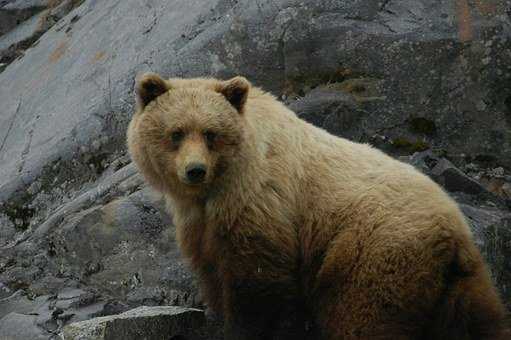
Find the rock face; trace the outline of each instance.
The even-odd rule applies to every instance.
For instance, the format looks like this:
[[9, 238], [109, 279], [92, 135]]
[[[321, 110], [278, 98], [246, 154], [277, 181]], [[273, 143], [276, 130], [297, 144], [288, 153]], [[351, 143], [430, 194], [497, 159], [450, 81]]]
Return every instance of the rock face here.
[[202, 311], [195, 309], [188, 309], [177, 307], [140, 307], [119, 315], [97, 318], [72, 324], [64, 328], [62, 336], [64, 340], [137, 340], [142, 339], [149, 340], [178, 339], [197, 340], [201, 338], [198, 332], [205, 324], [205, 318]]
[[[484, 2], [427, 0], [364, 2], [359, 1], [239, 0], [150, 0], [72, 1], [0, 0], [0, 243], [0, 324], [22, 324], [27, 338], [55, 338], [65, 324], [122, 312], [140, 305], [175, 305], [202, 307], [193, 278], [179, 254], [170, 217], [165, 212], [160, 198], [147, 188], [126, 155], [124, 134], [133, 109], [134, 75], [150, 70], [169, 76], [230, 76], [241, 74], [281, 97], [303, 118], [335, 134], [373, 145], [422, 169], [455, 197], [471, 223], [478, 243], [489, 262], [506, 302], [511, 303], [511, 270], [506, 259], [510, 252], [511, 146], [511, 45], [510, 3], [503, 0]], [[9, 327], [0, 327], [0, 338], [10, 336]]]
[[81, 289], [64, 288], [59, 294], [37, 296], [29, 295], [23, 290], [19, 290], [7, 298], [0, 300], [0, 339], [18, 340], [35, 339], [49, 339], [54, 338], [63, 325], [69, 322], [76, 321], [86, 320], [94, 317], [112, 313], [120, 313], [128, 308], [125, 306], [120, 306], [101, 300], [99, 296], [91, 291], [87, 292]]
[[16, 313], [11, 313], [6, 316], [0, 320], [0, 334], [2, 335], [2, 339], [13, 340], [29, 339], [40, 340], [44, 340], [48, 338], [48, 335], [39, 328], [38, 328], [36, 324], [37, 316], [20, 314]]
[[0, 39], [0, 73], [15, 59], [23, 56], [25, 50], [37, 43], [38, 38], [75, 7], [83, 2], [82, 0], [50, 0], [46, 1], [38, 0], [27, 0], [29, 1], [17, 0], [3, 5], [0, 9], [0, 36], [5, 33]]
[[35, 14], [43, 10], [47, 7], [47, 1], [43, 0], [5, 0], [0, 2], [0, 36], [19, 26], [23, 22], [31, 17]]

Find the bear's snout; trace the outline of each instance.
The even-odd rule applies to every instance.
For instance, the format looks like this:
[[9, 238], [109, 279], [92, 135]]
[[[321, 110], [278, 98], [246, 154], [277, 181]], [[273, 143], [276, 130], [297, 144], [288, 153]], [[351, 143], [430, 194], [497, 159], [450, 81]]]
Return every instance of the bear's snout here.
[[206, 176], [207, 172], [207, 168], [205, 164], [199, 163], [191, 163], [185, 168], [186, 176], [187, 181], [191, 184], [198, 184], [203, 182]]

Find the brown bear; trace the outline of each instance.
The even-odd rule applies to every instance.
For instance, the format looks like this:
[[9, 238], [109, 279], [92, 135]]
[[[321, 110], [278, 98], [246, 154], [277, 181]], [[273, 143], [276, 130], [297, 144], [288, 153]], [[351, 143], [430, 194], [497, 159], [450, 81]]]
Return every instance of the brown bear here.
[[214, 79], [163, 79], [155, 74], [146, 74], [136, 82], [137, 109], [128, 129], [128, 146], [133, 159], [148, 182], [165, 196], [176, 226], [178, 243], [199, 277], [202, 291], [209, 307], [223, 315], [227, 339], [273, 339], [277, 319], [285, 318], [288, 307], [302, 308], [304, 319], [310, 318], [323, 339], [506, 339], [505, 311], [466, 223], [456, 204], [436, 184], [409, 165], [395, 160], [368, 145], [355, 143], [332, 135], [300, 119], [270, 94], [252, 86], [244, 77], [238, 77], [225, 81]]

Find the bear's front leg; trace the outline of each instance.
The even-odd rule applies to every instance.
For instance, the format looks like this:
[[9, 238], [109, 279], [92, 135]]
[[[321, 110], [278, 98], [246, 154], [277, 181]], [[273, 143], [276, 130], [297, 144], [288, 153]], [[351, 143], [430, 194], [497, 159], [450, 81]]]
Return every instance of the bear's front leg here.
[[246, 279], [235, 279], [224, 283], [224, 325], [225, 339], [229, 340], [296, 339], [302, 339], [304, 335], [302, 311], [294, 295], [290, 294], [296, 289], [291, 284], [282, 282], [268, 282]]
[[223, 298], [224, 296], [224, 331], [226, 340], [252, 340], [271, 339], [272, 320], [276, 317], [278, 306], [272, 302], [272, 295], [264, 283], [251, 280], [231, 279], [224, 283]]
[[[272, 239], [263, 233], [269, 228], [261, 228], [242, 221], [239, 227], [232, 229], [222, 244], [223, 253], [218, 264], [222, 280], [224, 318], [226, 339], [238, 340], [251, 339], [300, 339], [303, 332], [303, 327], [297, 332], [293, 331], [304, 324], [301, 319], [301, 314], [294, 311], [302, 311], [301, 304], [302, 298], [297, 257], [296, 252], [297, 247], [284, 247], [278, 239]], [[279, 236], [285, 235], [286, 229], [282, 227]], [[297, 240], [292, 235], [288, 235], [290, 240]], [[255, 221], [256, 216], [248, 218]], [[283, 336], [287, 333], [295, 336]]]

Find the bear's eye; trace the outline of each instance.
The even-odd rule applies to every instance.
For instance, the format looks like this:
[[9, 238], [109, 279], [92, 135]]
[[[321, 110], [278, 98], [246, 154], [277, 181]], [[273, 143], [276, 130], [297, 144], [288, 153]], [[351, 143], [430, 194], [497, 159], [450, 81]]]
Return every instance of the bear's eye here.
[[171, 133], [171, 139], [172, 143], [177, 144], [181, 142], [184, 137], [184, 132], [180, 130], [177, 130]]
[[205, 131], [204, 134], [204, 136], [208, 144], [209, 145], [211, 146], [215, 141], [217, 137], [217, 134], [215, 132], [211, 131]]

